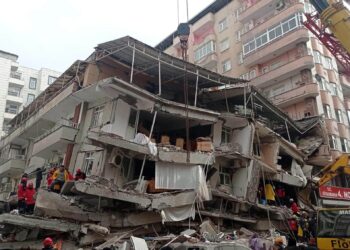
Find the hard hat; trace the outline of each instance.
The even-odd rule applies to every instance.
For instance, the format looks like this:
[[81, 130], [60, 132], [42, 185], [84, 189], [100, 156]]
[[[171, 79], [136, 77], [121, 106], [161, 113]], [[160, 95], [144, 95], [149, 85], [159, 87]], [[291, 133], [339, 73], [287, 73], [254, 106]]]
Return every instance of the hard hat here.
[[292, 198], [290, 198], [289, 201], [292, 202], [295, 200]]
[[80, 173], [81, 171], [81, 169], [77, 169], [77, 173]]
[[21, 182], [26, 182], [27, 180], [27, 178], [26, 177], [22, 177], [21, 180]]
[[44, 239], [43, 243], [44, 247], [52, 246], [53, 244], [53, 240], [49, 237], [48, 237]]

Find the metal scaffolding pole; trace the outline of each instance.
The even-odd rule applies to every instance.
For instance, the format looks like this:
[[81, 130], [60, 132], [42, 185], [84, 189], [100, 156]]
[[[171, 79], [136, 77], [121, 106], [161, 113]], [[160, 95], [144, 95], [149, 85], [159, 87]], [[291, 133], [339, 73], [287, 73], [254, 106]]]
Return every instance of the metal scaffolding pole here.
[[131, 69], [130, 78], [130, 83], [133, 83], [133, 76], [134, 68], [135, 54], [135, 44], [133, 48], [132, 61]]

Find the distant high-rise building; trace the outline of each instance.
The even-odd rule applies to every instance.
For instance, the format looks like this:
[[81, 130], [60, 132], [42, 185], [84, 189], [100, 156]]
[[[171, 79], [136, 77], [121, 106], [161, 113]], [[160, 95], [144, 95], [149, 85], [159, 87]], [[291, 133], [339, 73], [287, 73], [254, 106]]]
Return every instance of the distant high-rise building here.
[[7, 130], [7, 123], [26, 106], [30, 103], [48, 86], [61, 74], [54, 70], [43, 68], [39, 70], [34, 69], [22, 66], [17, 62], [18, 56], [14, 54], [0, 50], [0, 135], [2, 136], [6, 134]]
[[[334, 158], [345, 152], [350, 152], [349, 143], [350, 135], [349, 131], [350, 111], [350, 79], [343, 75], [335, 59], [325, 46], [303, 25], [305, 11], [309, 13], [315, 11], [312, 5], [306, 0], [216, 0], [210, 5], [190, 20], [191, 32], [189, 39], [188, 60], [216, 72], [233, 77], [239, 77], [250, 81], [251, 85], [257, 87], [265, 96], [293, 119], [298, 120], [308, 117], [323, 115], [328, 135], [330, 152]], [[175, 31], [155, 47], [169, 54], [181, 58], [181, 50], [180, 41]]]

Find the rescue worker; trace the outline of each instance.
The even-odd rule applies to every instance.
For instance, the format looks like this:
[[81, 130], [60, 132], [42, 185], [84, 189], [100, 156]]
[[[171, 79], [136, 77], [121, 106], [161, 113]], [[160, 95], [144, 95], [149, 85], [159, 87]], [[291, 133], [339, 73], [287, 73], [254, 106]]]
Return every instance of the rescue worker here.
[[293, 213], [294, 214], [298, 214], [299, 212], [299, 208], [297, 204], [292, 197], [289, 201], [290, 203], [290, 207]]
[[69, 180], [69, 174], [67, 170], [65, 169], [64, 165], [61, 165], [58, 170], [55, 171], [52, 177], [53, 181], [51, 184], [50, 189], [55, 192], [60, 193], [62, 187], [67, 180]]
[[285, 195], [286, 197], [285, 189], [283, 187], [279, 185], [276, 190], [276, 192], [280, 205], [283, 205], [281, 206], [285, 205]]
[[25, 194], [26, 209], [26, 213], [29, 214], [33, 214], [35, 204], [35, 200], [34, 197], [36, 193], [33, 183], [29, 182]]
[[26, 209], [26, 205], [25, 201], [26, 191], [27, 179], [26, 177], [22, 177], [21, 181], [18, 185], [17, 193], [18, 205], [18, 209], [20, 214], [21, 214], [25, 213]]
[[273, 187], [272, 184], [269, 183], [265, 185], [265, 195], [268, 205], [275, 205], [275, 192]]
[[74, 180], [76, 181], [80, 180], [84, 180], [86, 177], [85, 173], [80, 170], [82, 169], [77, 169]]
[[49, 171], [49, 173], [47, 175], [47, 185], [49, 189], [51, 185], [53, 181], [53, 180], [52, 178], [54, 173], [56, 170], [55, 168], [51, 168]]
[[42, 174], [43, 170], [44, 169], [38, 168], [36, 170], [36, 183], [35, 187], [36, 191], [40, 188], [42, 179], [43, 178]]
[[288, 219], [288, 221], [289, 227], [292, 232], [291, 238], [289, 240], [289, 246], [296, 246], [298, 233], [298, 219], [296, 215], [293, 215], [292, 218]]
[[54, 244], [52, 239], [49, 237], [48, 237], [44, 239], [43, 244], [44, 248], [43, 246], [42, 250], [55, 250], [54, 248]]

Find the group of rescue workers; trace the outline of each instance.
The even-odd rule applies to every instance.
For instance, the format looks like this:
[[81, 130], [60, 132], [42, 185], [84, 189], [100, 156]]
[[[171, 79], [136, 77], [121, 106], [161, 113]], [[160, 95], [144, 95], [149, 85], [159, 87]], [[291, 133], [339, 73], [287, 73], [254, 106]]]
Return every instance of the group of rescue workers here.
[[[36, 171], [36, 185], [35, 189], [32, 182], [28, 181], [28, 174], [24, 173], [17, 188], [18, 212], [21, 214], [32, 214], [34, 210], [35, 202], [35, 197], [36, 193], [41, 185], [42, 177], [42, 170], [38, 168]], [[74, 178], [70, 172], [62, 165], [58, 168], [53, 166], [48, 172], [46, 181], [48, 190], [60, 193], [61, 189], [66, 181], [78, 180], [85, 179], [86, 177], [85, 173], [78, 169], [76, 173]]]
[[315, 216], [311, 216], [305, 211], [301, 211], [296, 201], [291, 197], [286, 195], [286, 191], [284, 187], [279, 184], [275, 187], [272, 182], [268, 182], [264, 185], [260, 185], [259, 188], [258, 195], [259, 203], [271, 205], [276, 206], [285, 206], [291, 210], [292, 216], [288, 221], [290, 232], [289, 243], [288, 245], [292, 246], [297, 244], [295, 243], [303, 243], [312, 244], [316, 236], [316, 221]]

